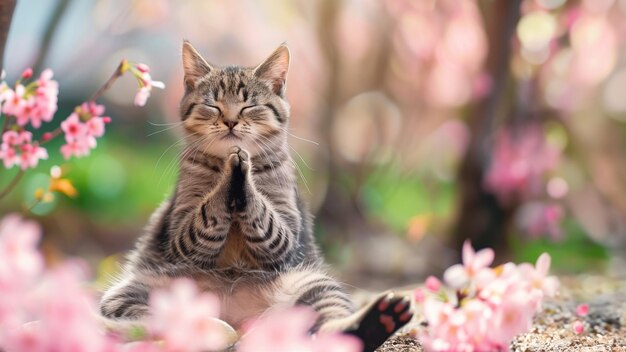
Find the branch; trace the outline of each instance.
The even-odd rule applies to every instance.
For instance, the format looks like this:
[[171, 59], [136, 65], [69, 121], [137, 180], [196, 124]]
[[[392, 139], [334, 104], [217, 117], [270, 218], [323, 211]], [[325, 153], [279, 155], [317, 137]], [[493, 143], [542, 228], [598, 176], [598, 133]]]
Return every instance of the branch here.
[[1, 191], [0, 192], [0, 199], [2, 199], [10, 193], [15, 187], [19, 182], [24, 174], [24, 170], [20, 170], [14, 177], [8, 185]]
[[16, 0], [2, 0], [0, 3], [0, 69], [4, 67], [4, 55], [5, 47], [11, 23], [16, 3]]
[[70, 0], [60, 0], [58, 5], [51, 16], [44, 30], [43, 39], [42, 37], [38, 52], [36, 62], [32, 65], [33, 72], [40, 72], [42, 68], [44, 62], [48, 55], [52, 41], [56, 32], [59, 27], [59, 23], [67, 9], [70, 2]]

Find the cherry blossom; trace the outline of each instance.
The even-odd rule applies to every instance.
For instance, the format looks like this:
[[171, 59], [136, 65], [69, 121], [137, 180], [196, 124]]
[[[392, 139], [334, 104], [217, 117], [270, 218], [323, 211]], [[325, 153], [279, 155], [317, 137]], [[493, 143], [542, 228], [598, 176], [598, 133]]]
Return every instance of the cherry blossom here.
[[160, 81], [156, 81], [152, 80], [149, 70], [150, 70], [148, 66], [141, 63], [137, 63], [131, 71], [135, 77], [136, 77], [140, 87], [135, 97], [134, 102], [135, 106], [144, 106], [151, 93], [153, 87], [157, 88], [164, 89], [165, 87], [164, 83]]
[[559, 156], [559, 151], [547, 143], [543, 134], [543, 130], [535, 125], [517, 131], [503, 130], [497, 135], [491, 162], [484, 179], [485, 187], [494, 193], [502, 203], [506, 204], [515, 199], [525, 199], [541, 190], [542, 177], [548, 171], [554, 168]]
[[95, 148], [97, 144], [96, 138], [103, 136], [105, 132], [105, 123], [110, 121], [109, 117], [101, 117], [105, 110], [104, 105], [99, 105], [93, 102], [86, 102], [77, 107], [73, 113], [61, 123], [61, 128], [64, 133], [66, 142], [61, 148], [61, 152], [66, 160], [73, 156], [80, 157], [88, 155], [91, 149]]
[[79, 352], [96, 351], [113, 351], [113, 340], [106, 336], [96, 316], [97, 312], [94, 299], [90, 293], [83, 288], [84, 276], [82, 266], [75, 262], [68, 262], [48, 272], [35, 287], [26, 292], [21, 308], [28, 313], [28, 323], [16, 329], [10, 330], [7, 334], [5, 343], [9, 350], [38, 352], [55, 351], [75, 351]]
[[[40, 128], [43, 122], [48, 122], [52, 120], [53, 116], [57, 109], [58, 83], [52, 79], [53, 74], [51, 70], [45, 70], [38, 79], [34, 82], [25, 86], [21, 82], [16, 84], [14, 90], [4, 86], [1, 99], [4, 103], [2, 110], [4, 114], [15, 117], [16, 121], [19, 126], [25, 126], [29, 123], [35, 128]], [[29, 79], [32, 75], [32, 69], [26, 69], [22, 75], [22, 79]]]
[[32, 134], [27, 131], [18, 132], [14, 131], [6, 131], [2, 136], [2, 144], [0, 144], [0, 158], [3, 161], [5, 168], [10, 168], [18, 164], [22, 170], [37, 167], [39, 160], [48, 158], [48, 154], [46, 149], [38, 145], [38, 142], [31, 142], [32, 138]]
[[578, 320], [574, 322], [572, 326], [573, 329], [576, 334], [582, 334], [584, 331], [584, 324], [580, 321]]
[[428, 289], [433, 292], [438, 292], [441, 286], [441, 282], [435, 277], [431, 275], [426, 280], [425, 284]]
[[308, 333], [309, 329], [314, 325], [317, 315], [312, 309], [304, 307], [296, 307], [289, 309], [276, 310], [268, 313], [253, 323], [238, 345], [238, 351], [243, 352], [269, 351], [284, 352], [296, 351], [303, 352], [356, 352], [362, 350], [361, 342], [354, 337], [345, 335], [320, 333], [313, 338]]
[[192, 351], [221, 350], [226, 346], [227, 342], [223, 327], [216, 319], [219, 315], [220, 308], [219, 299], [210, 293], [200, 293], [193, 281], [186, 279], [179, 279], [172, 284], [169, 290], [158, 290], [152, 293], [150, 300], [151, 315], [150, 322], [151, 333], [165, 340], [168, 350], [177, 351]]
[[492, 249], [488, 248], [475, 252], [469, 241], [465, 241], [463, 246], [462, 259], [463, 264], [457, 264], [447, 269], [444, 273], [444, 281], [453, 288], [459, 288], [467, 284], [467, 282], [480, 273], [491, 264], [494, 258], [494, 252]]
[[[463, 265], [454, 266], [446, 271], [447, 278], [444, 282], [450, 286], [427, 294], [421, 289], [415, 293], [416, 302], [422, 306], [428, 325], [427, 329], [419, 332], [421, 340], [428, 351], [473, 351], [506, 350], [512, 338], [518, 334], [529, 330], [532, 324], [533, 315], [540, 310], [542, 298], [555, 296], [559, 281], [548, 275], [550, 256], [545, 253], [540, 256], [534, 266], [527, 263], [518, 265], [507, 263], [496, 268], [488, 267], [493, 259], [493, 250], [481, 250], [477, 254], [467, 241], [463, 249]], [[430, 286], [434, 281], [429, 278]]]

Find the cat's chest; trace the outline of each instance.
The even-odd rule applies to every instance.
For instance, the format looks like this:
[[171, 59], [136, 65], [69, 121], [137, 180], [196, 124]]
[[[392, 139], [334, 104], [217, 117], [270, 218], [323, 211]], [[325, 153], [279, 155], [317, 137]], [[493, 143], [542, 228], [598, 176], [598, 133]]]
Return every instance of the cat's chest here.
[[230, 229], [225, 243], [217, 260], [217, 268], [254, 269], [258, 269], [259, 267], [258, 263], [246, 253], [246, 245], [244, 237], [238, 224], [233, 222]]

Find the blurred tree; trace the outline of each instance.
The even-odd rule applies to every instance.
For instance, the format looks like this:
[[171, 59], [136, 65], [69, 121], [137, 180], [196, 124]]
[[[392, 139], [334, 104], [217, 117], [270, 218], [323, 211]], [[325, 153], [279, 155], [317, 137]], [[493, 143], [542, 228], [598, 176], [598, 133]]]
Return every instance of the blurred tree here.
[[472, 137], [460, 167], [457, 179], [459, 183], [459, 205], [457, 218], [452, 232], [453, 248], [461, 248], [463, 241], [470, 239], [476, 248], [493, 247], [498, 254], [507, 253], [506, 232], [507, 226], [510, 222], [513, 214], [513, 206], [506, 207], [499, 202], [494, 194], [486, 190], [483, 183], [485, 171], [493, 145], [492, 137], [497, 123], [513, 115], [512, 92], [515, 86], [512, 82], [509, 68], [513, 50], [512, 45], [516, 26], [520, 17], [521, 0], [500, 1], [482, 2], [482, 13], [488, 38], [489, 49], [485, 65], [488, 73], [493, 80], [491, 93], [476, 101], [472, 107], [468, 119]]

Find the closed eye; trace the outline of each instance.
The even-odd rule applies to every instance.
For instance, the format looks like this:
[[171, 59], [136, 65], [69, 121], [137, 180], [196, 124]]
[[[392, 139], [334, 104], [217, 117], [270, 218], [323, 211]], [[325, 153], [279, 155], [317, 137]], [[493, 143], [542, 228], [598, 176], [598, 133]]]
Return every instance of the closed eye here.
[[246, 112], [248, 112], [257, 107], [259, 106], [257, 105], [249, 105], [251, 106], [246, 106], [241, 109], [240, 111], [240, 115], [242, 115]]
[[206, 104], [202, 104], [206, 107], [215, 111], [212, 111], [221, 115], [222, 113], [221, 109], [219, 107], [212, 105]]

